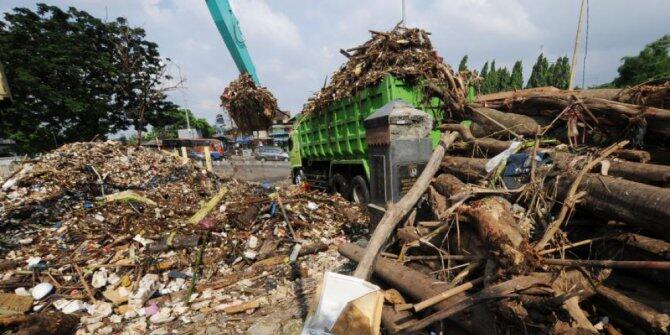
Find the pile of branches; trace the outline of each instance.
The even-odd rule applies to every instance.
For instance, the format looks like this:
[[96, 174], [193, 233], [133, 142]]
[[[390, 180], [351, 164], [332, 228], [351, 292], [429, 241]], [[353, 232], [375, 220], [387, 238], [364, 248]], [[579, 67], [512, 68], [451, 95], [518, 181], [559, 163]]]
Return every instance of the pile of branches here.
[[482, 151], [477, 145], [506, 149], [510, 141], [476, 138], [469, 129], [460, 124], [444, 124], [443, 146], [438, 146], [420, 177], [399, 202], [388, 206], [365, 249], [348, 243], [338, 248], [341, 254], [359, 263], [354, 276], [370, 279], [387, 289], [382, 324], [387, 333], [444, 332], [454, 334], [528, 333], [533, 334], [610, 334], [631, 333], [668, 334], [670, 322], [666, 301], [670, 298], [665, 288], [670, 279], [670, 166], [629, 161], [618, 157], [638, 157], [625, 154], [626, 140], [601, 149], [595, 147], [581, 153], [536, 140], [522, 144], [515, 154], [490, 163], [501, 150]]
[[257, 87], [251, 76], [247, 73], [243, 73], [235, 80], [230, 83], [224, 90], [221, 96], [221, 104], [228, 112], [240, 131], [245, 132], [259, 130], [266, 130], [271, 127], [273, 119], [279, 111], [276, 98], [273, 95], [266, 87]]
[[373, 37], [362, 45], [341, 51], [349, 60], [332, 75], [330, 83], [312, 97], [304, 107], [302, 112], [306, 115], [323, 111], [330, 103], [355, 95], [358, 91], [377, 84], [387, 75], [392, 75], [409, 83], [421, 82], [427, 89], [427, 96], [437, 95], [444, 98], [446, 107], [457, 110], [461, 110], [465, 104], [466, 85], [462, 77], [451, 69], [435, 51], [429, 38], [430, 33], [417, 28], [407, 28], [398, 26], [390, 31], [384, 32], [370, 31]]

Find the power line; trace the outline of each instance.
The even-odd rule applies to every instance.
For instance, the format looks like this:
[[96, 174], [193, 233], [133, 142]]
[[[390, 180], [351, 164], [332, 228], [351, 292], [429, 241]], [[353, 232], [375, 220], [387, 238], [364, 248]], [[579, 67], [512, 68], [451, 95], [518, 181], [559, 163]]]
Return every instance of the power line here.
[[582, 0], [579, 13], [579, 18], [578, 22], [574, 48], [573, 51], [572, 60], [570, 68], [570, 75], [568, 87], [569, 90], [572, 90], [574, 86], [574, 81], [575, 69], [577, 61], [577, 57], [579, 46], [580, 36], [584, 10], [586, 4], [586, 0]]
[[589, 29], [590, 13], [589, 14], [590, 7], [589, 2], [590, 1], [586, 0], [586, 21], [585, 42], [585, 47], [583, 60], [582, 73], [582, 89], [585, 89], [585, 87], [586, 62], [588, 53]]

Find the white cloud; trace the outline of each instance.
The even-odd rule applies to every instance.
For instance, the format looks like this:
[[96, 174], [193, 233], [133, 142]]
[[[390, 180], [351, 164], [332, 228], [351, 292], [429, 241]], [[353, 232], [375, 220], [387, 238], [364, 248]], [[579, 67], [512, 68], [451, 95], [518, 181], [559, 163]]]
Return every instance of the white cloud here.
[[[465, 29], [478, 32], [502, 36], [509, 38], [534, 39], [539, 35], [540, 29], [532, 23], [528, 12], [518, 1], [512, 0], [501, 1], [487, 0], [452, 0], [448, 1], [435, 1], [430, 10], [418, 12], [420, 18], [424, 17], [432, 21], [437, 21], [441, 25], [454, 26], [456, 31]], [[423, 21], [415, 21], [419, 26]]]
[[295, 23], [288, 18], [285, 14], [272, 10], [266, 2], [258, 0], [250, 0], [246, 1], [233, 1], [234, 10], [240, 22], [241, 28], [246, 38], [254, 44], [259, 44], [268, 45], [277, 48], [299, 48], [302, 44], [302, 40]]

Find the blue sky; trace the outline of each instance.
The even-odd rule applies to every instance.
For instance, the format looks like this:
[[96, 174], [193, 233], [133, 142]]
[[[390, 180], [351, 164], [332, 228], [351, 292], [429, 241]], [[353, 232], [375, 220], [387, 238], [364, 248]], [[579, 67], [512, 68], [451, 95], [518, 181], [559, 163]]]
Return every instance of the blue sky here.
[[[308, 98], [323, 85], [325, 79], [346, 60], [338, 50], [360, 44], [369, 38], [368, 30], [387, 30], [399, 21], [401, 14], [401, 0], [283, 0], [231, 0], [245, 36], [262, 84], [274, 92], [282, 109], [297, 113]], [[456, 67], [463, 54], [469, 54], [469, 66], [480, 69], [485, 61], [495, 59], [497, 64], [510, 67], [518, 58], [524, 61], [524, 74], [526, 79], [537, 56], [542, 52], [552, 60], [559, 56], [571, 56], [581, 0], [533, 1], [529, 0], [407, 0], [407, 26], [420, 27], [432, 32], [431, 38], [438, 52], [449, 63]], [[195, 114], [213, 121], [216, 114], [220, 113], [219, 96], [224, 87], [239, 74], [207, 10], [205, 0], [44, 0], [48, 4], [62, 7], [73, 6], [102, 18], [127, 17], [132, 25], [145, 27], [148, 39], [158, 42], [162, 56], [171, 58], [179, 67], [179, 71], [186, 80], [185, 88], [170, 95], [175, 103], [192, 109]], [[587, 86], [612, 81], [622, 56], [636, 54], [646, 44], [670, 32], [670, 3], [666, 0], [590, 0], [589, 41], [586, 77]], [[35, 1], [13, 0], [0, 0], [0, 11], [5, 12], [14, 7], [35, 7]], [[577, 73], [577, 82], [581, 83], [581, 64]]]

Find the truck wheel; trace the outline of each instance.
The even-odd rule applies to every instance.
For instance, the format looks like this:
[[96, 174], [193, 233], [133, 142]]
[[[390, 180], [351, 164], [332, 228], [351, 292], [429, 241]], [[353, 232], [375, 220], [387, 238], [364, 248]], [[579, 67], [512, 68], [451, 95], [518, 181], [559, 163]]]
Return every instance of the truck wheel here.
[[352, 186], [351, 197], [353, 202], [365, 204], [369, 203], [370, 199], [370, 193], [369, 189], [368, 184], [364, 177], [357, 175], [352, 180]]
[[293, 181], [295, 185], [301, 185], [304, 180], [305, 180], [304, 175], [304, 173], [302, 169], [295, 169], [293, 173]]
[[349, 200], [350, 188], [349, 184], [344, 176], [340, 174], [334, 174], [330, 180], [330, 184], [331, 192], [338, 193]]

